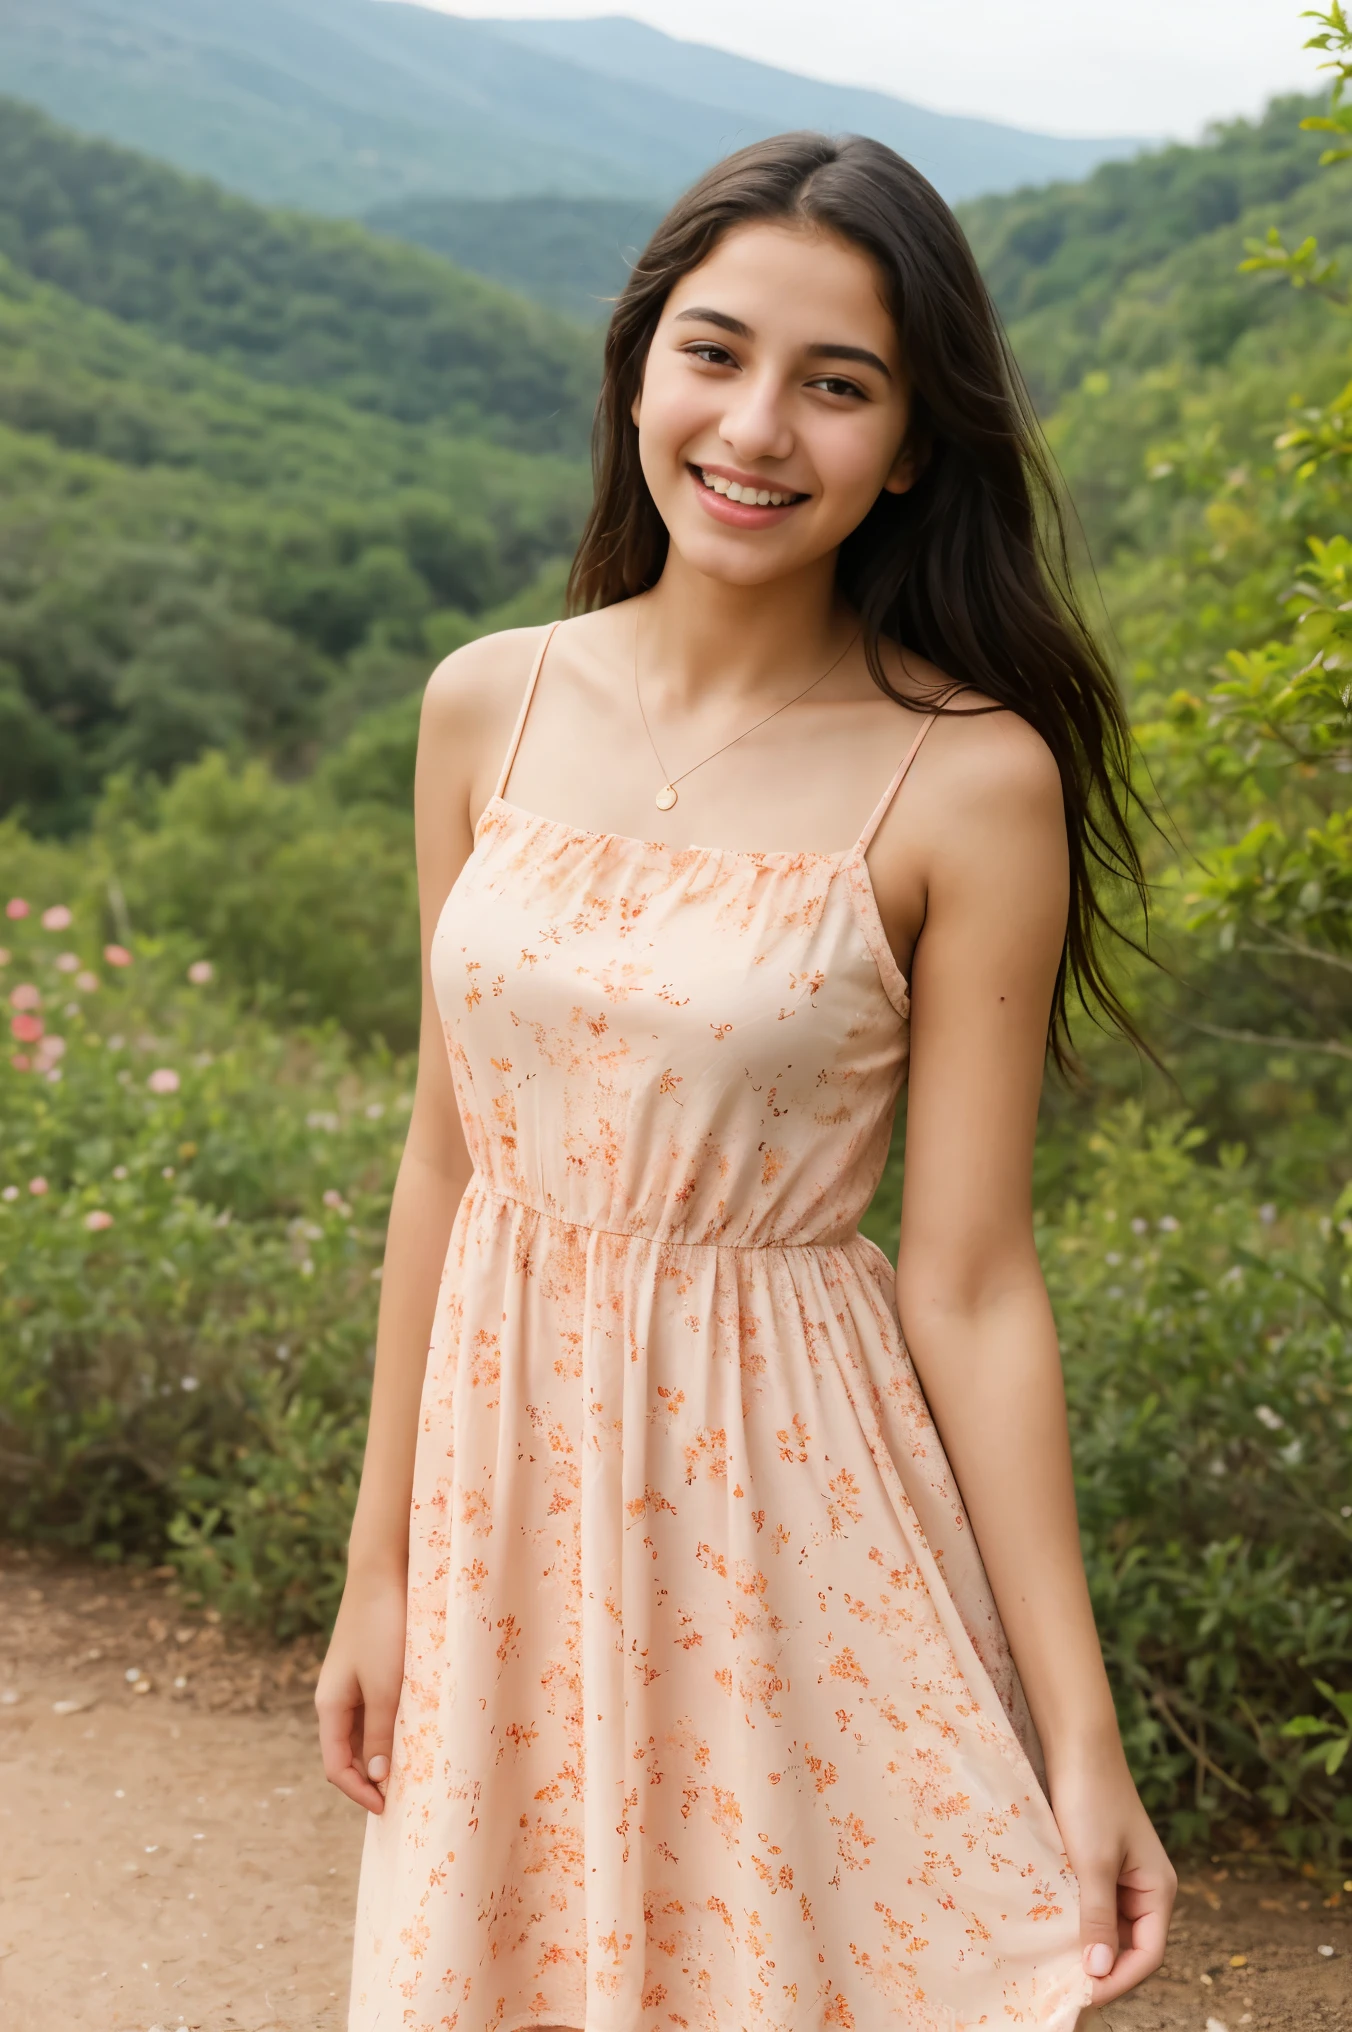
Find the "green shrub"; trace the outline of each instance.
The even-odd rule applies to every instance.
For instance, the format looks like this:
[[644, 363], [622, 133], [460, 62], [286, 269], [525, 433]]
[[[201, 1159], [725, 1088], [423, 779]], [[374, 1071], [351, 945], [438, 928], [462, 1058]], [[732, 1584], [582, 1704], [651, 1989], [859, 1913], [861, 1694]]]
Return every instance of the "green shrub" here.
[[1146, 1129], [1131, 1109], [1093, 1137], [1086, 1189], [1042, 1229], [1042, 1251], [1064, 1350], [1082, 1528], [1094, 1601], [1132, 1763], [1148, 1805], [1177, 1842], [1215, 1838], [1219, 1826], [1277, 1824], [1293, 1853], [1338, 1859], [1352, 1839], [1352, 1799], [1283, 1727], [1292, 1716], [1322, 1707], [1317, 1680], [1352, 1686], [1352, 1192], [1322, 1214], [1257, 1203], [1251, 1174], [1233, 1151], [1217, 1167], [1197, 1161], [1201, 1133], [1173, 1123]]
[[160, 1557], [175, 1542], [189, 1575], [234, 1611], [287, 1629], [323, 1620], [332, 1608], [362, 1438], [387, 1200], [408, 1100], [400, 1067], [385, 1061], [357, 1064], [337, 1034], [280, 1032], [239, 1008], [190, 949], [167, 943], [105, 953], [59, 912], [49, 930], [36, 910], [5, 925], [9, 948], [0, 973], [13, 1035], [0, 1075], [0, 1496], [12, 1531], [113, 1557]]

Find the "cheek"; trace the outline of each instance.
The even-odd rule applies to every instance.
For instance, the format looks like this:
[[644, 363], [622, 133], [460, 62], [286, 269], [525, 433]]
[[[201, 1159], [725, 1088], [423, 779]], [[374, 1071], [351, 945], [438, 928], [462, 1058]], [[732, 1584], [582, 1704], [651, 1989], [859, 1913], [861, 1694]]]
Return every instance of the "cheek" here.
[[881, 429], [877, 412], [862, 412], [841, 422], [841, 427], [821, 433], [813, 448], [814, 463], [826, 494], [853, 503], [862, 498], [867, 505], [876, 497], [893, 468], [901, 439], [901, 426], [889, 419]]
[[654, 471], [681, 463], [682, 448], [717, 415], [716, 408], [711, 404], [708, 391], [692, 376], [667, 374], [659, 368], [646, 375], [638, 415], [641, 461], [646, 473], [651, 465]]

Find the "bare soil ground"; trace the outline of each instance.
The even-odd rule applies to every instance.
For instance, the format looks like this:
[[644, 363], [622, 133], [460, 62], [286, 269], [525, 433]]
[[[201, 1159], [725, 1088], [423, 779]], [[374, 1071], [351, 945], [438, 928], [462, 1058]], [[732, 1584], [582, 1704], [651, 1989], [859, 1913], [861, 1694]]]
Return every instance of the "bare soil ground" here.
[[[310, 1696], [319, 1656], [311, 1643], [278, 1650], [251, 1644], [177, 1603], [170, 1575], [109, 1573], [12, 1551], [0, 1553], [0, 2017], [6, 2032], [338, 2032], [344, 2022], [350, 1933], [361, 1831], [359, 1812], [325, 1786], [315, 1752]], [[1203, 1864], [1186, 1867], [1167, 1969], [1134, 1997], [1102, 2014], [1104, 2032], [1352, 2032], [1352, 1895], [1298, 1880]]]

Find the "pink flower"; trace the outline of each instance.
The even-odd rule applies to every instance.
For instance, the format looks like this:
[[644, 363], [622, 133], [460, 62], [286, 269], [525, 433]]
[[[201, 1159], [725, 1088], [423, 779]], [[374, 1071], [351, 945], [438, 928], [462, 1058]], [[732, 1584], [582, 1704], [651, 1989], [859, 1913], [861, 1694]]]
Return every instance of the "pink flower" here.
[[75, 976], [74, 985], [80, 992], [89, 993], [96, 991], [100, 984], [98, 976], [87, 970], [83, 970]]
[[117, 944], [110, 944], [105, 946], [103, 955], [107, 964], [120, 968], [127, 967], [133, 964], [133, 955], [124, 947]]
[[11, 1020], [10, 1028], [15, 1040], [20, 1043], [36, 1043], [44, 1034], [45, 1025], [40, 1017], [27, 1014], [16, 1014]]
[[67, 1048], [67, 1041], [59, 1035], [50, 1034], [43, 1037], [38, 1047], [37, 1058], [44, 1067], [55, 1063], [65, 1055]]
[[178, 1092], [181, 1083], [179, 1074], [171, 1068], [162, 1067], [154, 1070], [149, 1076], [146, 1083], [149, 1091], [157, 1095], [168, 1095]]
[[19, 1072], [29, 1071], [31, 1062], [27, 1054], [17, 1053], [11, 1057], [10, 1063], [13, 1069]]
[[190, 965], [187, 971], [187, 978], [193, 985], [207, 985], [214, 977], [214, 968], [212, 963], [206, 960], [199, 960]]
[[24, 899], [16, 897], [9, 900], [6, 906], [6, 917], [13, 920], [25, 918], [30, 914], [30, 906]]
[[57, 970], [67, 974], [74, 973], [79, 969], [80, 963], [78, 956], [73, 953], [65, 952], [58, 955], [54, 963]]
[[54, 905], [43, 912], [41, 922], [44, 928], [51, 931], [58, 931], [67, 929], [73, 921], [72, 911], [66, 905]]
[[34, 983], [21, 983], [12, 990], [9, 997], [11, 1006], [18, 1010], [35, 1010], [41, 1007], [42, 1003], [41, 993]]
[[96, 1232], [108, 1229], [114, 1224], [114, 1217], [108, 1212], [104, 1210], [94, 1210], [85, 1216], [84, 1224], [87, 1230]]
[[30, 1179], [28, 1189], [30, 1194], [37, 1197], [45, 1196], [49, 1190], [48, 1182], [44, 1176], [38, 1176]]

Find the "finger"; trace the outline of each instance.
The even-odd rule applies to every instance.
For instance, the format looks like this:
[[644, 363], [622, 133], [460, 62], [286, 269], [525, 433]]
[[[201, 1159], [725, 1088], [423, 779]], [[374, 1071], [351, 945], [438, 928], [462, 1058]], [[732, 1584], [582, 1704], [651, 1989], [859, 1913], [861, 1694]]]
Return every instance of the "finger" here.
[[361, 1751], [361, 1759], [367, 1779], [384, 1795], [390, 1772], [397, 1708], [397, 1696], [381, 1696], [368, 1697], [363, 1723]]
[[358, 1764], [354, 1752], [354, 1742], [361, 1738], [362, 1710], [349, 1701], [316, 1700], [322, 1758], [326, 1779], [357, 1804], [374, 1813], [383, 1811], [383, 1796]]
[[[1118, 1872], [1120, 1856], [1098, 1858], [1077, 1867], [1080, 1891], [1080, 1936], [1084, 1971], [1097, 1982], [1111, 1975], [1119, 1954]], [[1096, 1988], [1094, 2002], [1099, 2002]]]
[[1161, 1897], [1161, 1902], [1136, 1917], [1131, 1926], [1129, 1940], [1123, 1945], [1106, 1978], [1094, 1981], [1092, 2002], [1097, 2006], [1114, 2002], [1152, 1975], [1164, 1963], [1171, 1901]]

